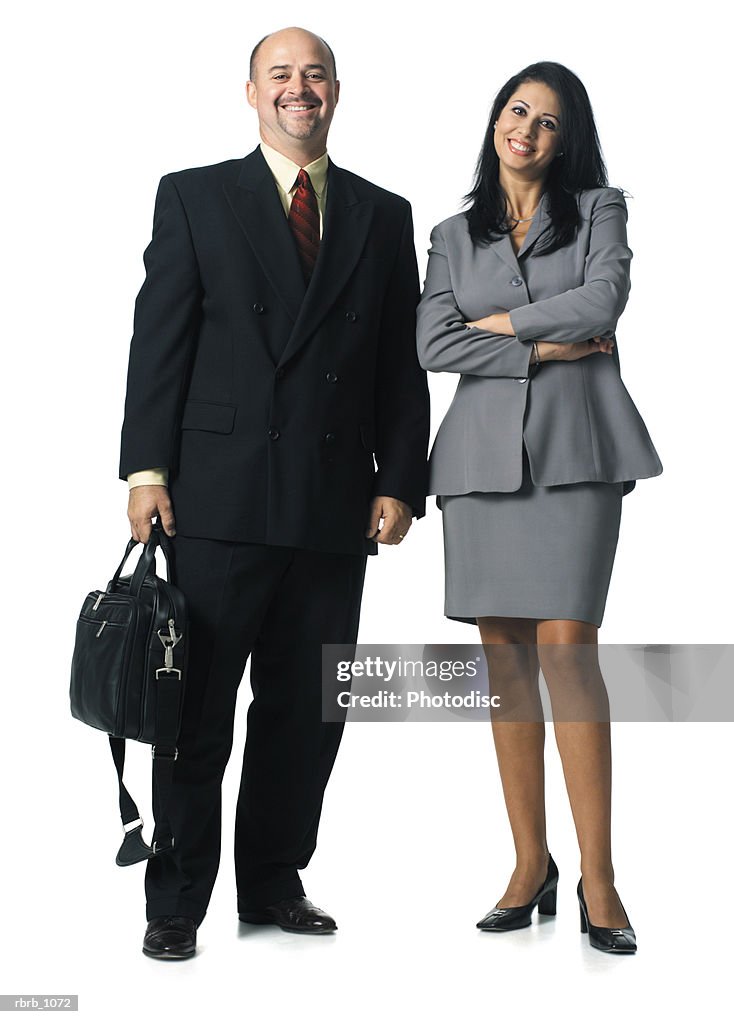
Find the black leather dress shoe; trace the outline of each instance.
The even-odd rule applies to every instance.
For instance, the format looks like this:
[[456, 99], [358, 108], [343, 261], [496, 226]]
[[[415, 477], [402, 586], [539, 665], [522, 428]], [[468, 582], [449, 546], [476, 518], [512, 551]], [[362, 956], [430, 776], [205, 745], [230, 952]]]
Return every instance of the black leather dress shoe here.
[[330, 934], [337, 930], [335, 920], [303, 896], [299, 896], [282, 900], [276, 903], [258, 910], [240, 912], [238, 916], [241, 921], [252, 924], [277, 924], [285, 931], [303, 934]]
[[142, 951], [148, 956], [163, 959], [185, 959], [193, 956], [196, 951], [196, 935], [197, 927], [193, 919], [180, 916], [162, 916], [154, 918], [149, 921], [146, 929]]
[[628, 923], [626, 927], [620, 928], [610, 928], [597, 926], [590, 922], [583, 892], [582, 880], [580, 877], [577, 889], [577, 894], [580, 910], [580, 929], [582, 933], [588, 933], [590, 945], [598, 950], [611, 953], [633, 954], [637, 951], [636, 934], [623, 907]]
[[537, 905], [539, 914], [554, 916], [556, 912], [556, 905], [557, 887], [559, 875], [557, 866], [549, 852], [546, 878], [538, 891], [528, 904], [516, 907], [500, 908], [495, 905], [477, 924], [477, 929], [496, 932], [515, 930], [530, 926], [532, 912]]

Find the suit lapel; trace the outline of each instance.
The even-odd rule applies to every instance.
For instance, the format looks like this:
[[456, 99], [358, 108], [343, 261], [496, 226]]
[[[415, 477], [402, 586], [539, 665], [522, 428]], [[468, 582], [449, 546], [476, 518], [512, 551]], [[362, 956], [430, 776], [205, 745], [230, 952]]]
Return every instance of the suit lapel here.
[[294, 322], [298, 320], [306, 289], [297, 251], [272, 174], [259, 148], [243, 159], [236, 185], [224, 185], [224, 190], [231, 208], [273, 288], [280, 297], [289, 315]]
[[346, 174], [330, 160], [323, 231], [318, 257], [309, 286], [305, 293], [295, 325], [280, 362], [285, 363], [306, 343], [332, 305], [350, 277], [366, 242], [373, 211], [373, 204], [369, 201], [359, 201]]
[[490, 244], [498, 256], [517, 274], [522, 275], [519, 259], [528, 254], [541, 233], [549, 222], [550, 218], [547, 211], [548, 199], [548, 193], [544, 192], [539, 203], [519, 251], [516, 255], [509, 235], [503, 235], [501, 239]]

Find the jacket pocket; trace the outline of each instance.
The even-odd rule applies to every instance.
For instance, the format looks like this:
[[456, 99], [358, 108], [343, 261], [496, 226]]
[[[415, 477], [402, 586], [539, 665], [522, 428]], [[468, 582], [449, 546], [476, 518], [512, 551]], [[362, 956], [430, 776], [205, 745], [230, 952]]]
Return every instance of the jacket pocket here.
[[184, 406], [181, 424], [181, 429], [188, 429], [209, 431], [223, 434], [232, 433], [237, 406], [193, 400], [188, 400]]
[[375, 452], [376, 448], [376, 436], [374, 426], [367, 424], [360, 424], [360, 434], [363, 447], [370, 452]]

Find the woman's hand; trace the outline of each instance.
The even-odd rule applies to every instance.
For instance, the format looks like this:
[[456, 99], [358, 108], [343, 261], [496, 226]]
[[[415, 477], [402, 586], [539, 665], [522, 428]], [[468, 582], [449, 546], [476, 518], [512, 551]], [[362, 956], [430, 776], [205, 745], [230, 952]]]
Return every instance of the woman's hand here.
[[593, 339], [570, 343], [558, 343], [543, 341], [536, 342], [539, 357], [541, 362], [550, 361], [573, 361], [598, 352], [611, 354], [614, 347], [614, 341], [596, 335]]

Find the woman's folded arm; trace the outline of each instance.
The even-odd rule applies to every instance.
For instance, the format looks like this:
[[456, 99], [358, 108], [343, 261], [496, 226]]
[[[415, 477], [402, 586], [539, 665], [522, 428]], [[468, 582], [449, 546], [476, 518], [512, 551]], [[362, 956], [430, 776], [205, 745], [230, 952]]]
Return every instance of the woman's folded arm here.
[[627, 209], [625, 201], [618, 189], [608, 188], [600, 195], [591, 212], [590, 246], [584, 269], [584, 284], [554, 296], [521, 306], [509, 311], [514, 336], [521, 341], [543, 340], [562, 343], [570, 343], [588, 339], [596, 335], [611, 336], [626, 305], [630, 288], [630, 264], [633, 253], [627, 245]]
[[424, 369], [436, 372], [452, 372], [491, 377], [528, 377], [533, 342], [523, 342], [513, 336], [494, 333], [477, 328], [467, 328], [464, 316], [458, 308], [452, 285], [445, 243], [439, 227], [433, 229], [424, 289], [417, 311], [417, 345], [419, 362]]

